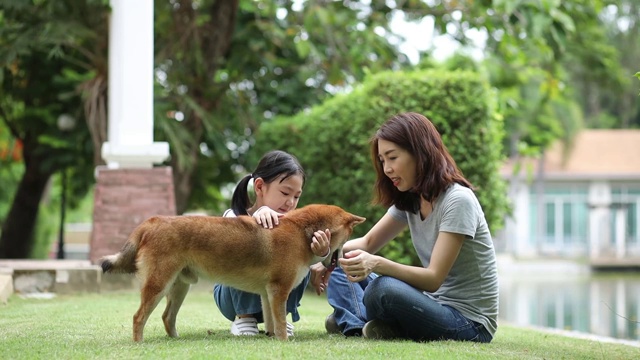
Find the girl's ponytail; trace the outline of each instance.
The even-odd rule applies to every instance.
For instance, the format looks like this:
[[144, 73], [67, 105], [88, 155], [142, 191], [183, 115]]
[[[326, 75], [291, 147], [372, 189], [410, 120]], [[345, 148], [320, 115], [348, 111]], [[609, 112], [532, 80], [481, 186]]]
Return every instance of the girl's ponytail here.
[[244, 215], [248, 215], [247, 210], [250, 205], [250, 201], [248, 193], [248, 186], [250, 181], [253, 177], [253, 174], [248, 174], [240, 180], [233, 193], [231, 203], [231, 207], [236, 216]]

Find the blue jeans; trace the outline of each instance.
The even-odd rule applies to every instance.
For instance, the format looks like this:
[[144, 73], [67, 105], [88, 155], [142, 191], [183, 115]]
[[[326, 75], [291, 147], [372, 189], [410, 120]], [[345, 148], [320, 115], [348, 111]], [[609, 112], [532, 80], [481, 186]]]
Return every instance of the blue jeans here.
[[458, 340], [489, 343], [492, 339], [490, 333], [480, 324], [466, 318], [456, 309], [438, 302], [430, 296], [419, 290], [397, 279], [386, 276], [377, 276], [373, 274], [360, 283], [350, 283], [341, 269], [336, 269], [331, 275], [327, 293], [329, 303], [334, 309], [334, 314], [337, 324], [342, 328], [345, 335], [363, 327], [366, 321], [377, 319], [381, 320], [393, 327], [404, 338], [420, 341], [445, 340]]
[[362, 301], [365, 289], [373, 279], [377, 278], [377, 274], [372, 274], [363, 281], [355, 283], [348, 280], [343, 270], [338, 266], [332, 273], [329, 279], [329, 284], [326, 290], [327, 298], [329, 303], [334, 309], [334, 316], [337, 324], [345, 335], [358, 335], [362, 333], [362, 329], [367, 321], [367, 315], [365, 307]]
[[[259, 323], [264, 322], [260, 295], [239, 290], [225, 285], [215, 284], [213, 290], [213, 296], [216, 304], [223, 315], [231, 321], [235, 321], [236, 315], [253, 314]], [[293, 322], [297, 322], [300, 318], [297, 308], [300, 306], [300, 301], [310, 280], [310, 273], [308, 273], [303, 280], [289, 295], [286, 305], [287, 313], [291, 313]]]

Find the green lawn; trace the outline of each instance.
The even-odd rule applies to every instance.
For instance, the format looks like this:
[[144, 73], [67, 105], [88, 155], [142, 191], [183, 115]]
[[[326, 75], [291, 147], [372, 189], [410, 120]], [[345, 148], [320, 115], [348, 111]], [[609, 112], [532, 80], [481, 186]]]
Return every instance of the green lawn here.
[[284, 343], [264, 336], [252, 337], [234, 337], [229, 332], [229, 322], [220, 315], [215, 306], [210, 291], [204, 286], [198, 286], [188, 295], [178, 316], [177, 329], [181, 336], [178, 340], [166, 337], [160, 317], [164, 308], [164, 300], [153, 313], [145, 329], [145, 342], [137, 344], [132, 341], [132, 317], [139, 304], [138, 292], [120, 292], [56, 297], [50, 300], [22, 299], [14, 295], [5, 306], [0, 305], [0, 359], [16, 359], [206, 359], [444, 359], [640, 359], [640, 348], [622, 345], [570, 338], [538, 331], [505, 326], [501, 326], [493, 342], [489, 344], [450, 342], [415, 343], [410, 341], [378, 341], [325, 334], [324, 318], [331, 310], [324, 298], [308, 292], [303, 299], [300, 310], [302, 319], [296, 323], [295, 337]]

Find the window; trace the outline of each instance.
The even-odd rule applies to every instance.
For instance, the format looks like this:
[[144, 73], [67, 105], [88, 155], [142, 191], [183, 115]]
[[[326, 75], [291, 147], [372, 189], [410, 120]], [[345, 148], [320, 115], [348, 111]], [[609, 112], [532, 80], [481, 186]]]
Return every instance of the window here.
[[573, 234], [572, 231], [572, 225], [576, 220], [573, 215], [572, 210], [572, 205], [573, 204], [569, 203], [562, 204], [563, 208], [562, 216], [563, 220], [563, 236], [566, 238], [571, 238]]
[[[532, 243], [535, 244], [538, 238], [544, 245], [544, 250], [555, 252], [576, 251], [586, 251], [589, 210], [588, 209], [588, 196], [586, 187], [569, 187], [565, 188], [551, 187], [546, 189], [542, 200], [543, 210], [542, 214], [538, 214], [538, 201], [534, 190], [531, 194], [533, 200], [530, 205], [531, 235]], [[541, 236], [537, 235], [540, 230], [542, 232]], [[537, 218], [541, 217], [540, 223]]]

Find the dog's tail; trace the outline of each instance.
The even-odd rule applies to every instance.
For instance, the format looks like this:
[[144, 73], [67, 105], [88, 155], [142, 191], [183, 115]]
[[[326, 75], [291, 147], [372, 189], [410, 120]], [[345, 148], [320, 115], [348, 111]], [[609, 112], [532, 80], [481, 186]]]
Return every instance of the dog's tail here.
[[100, 264], [104, 273], [134, 273], [137, 271], [136, 262], [136, 257], [140, 240], [140, 238], [144, 232], [143, 227], [141, 226], [135, 229], [119, 253], [103, 257], [100, 261]]

